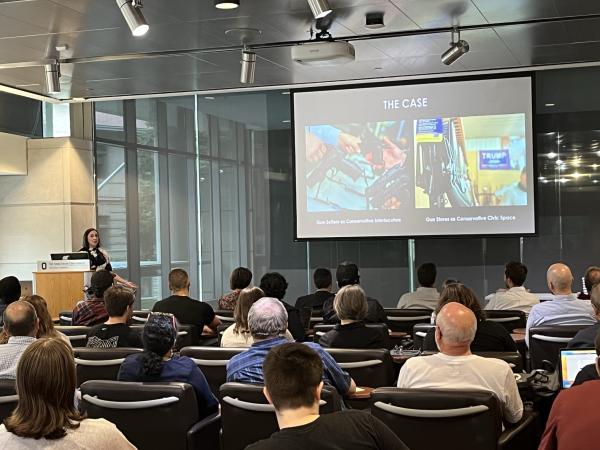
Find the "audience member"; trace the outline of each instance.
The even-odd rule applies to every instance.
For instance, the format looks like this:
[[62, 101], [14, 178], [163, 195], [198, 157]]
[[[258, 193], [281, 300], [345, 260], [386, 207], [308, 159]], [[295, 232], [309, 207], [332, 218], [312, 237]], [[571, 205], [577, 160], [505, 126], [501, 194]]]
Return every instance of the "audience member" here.
[[21, 286], [19, 281], [16, 277], [12, 276], [8, 276], [1, 279], [0, 282], [0, 317], [4, 312], [4, 311], [8, 305], [18, 300], [21, 296]]
[[444, 289], [448, 286], [452, 284], [460, 284], [461, 282], [457, 279], [452, 278], [448, 278], [444, 280], [442, 284], [442, 289]]
[[[471, 345], [471, 351], [475, 352], [492, 351], [517, 351], [516, 344], [506, 329], [501, 325], [495, 322], [487, 320], [484, 312], [481, 307], [476, 295], [472, 290], [460, 283], [450, 284], [442, 291], [436, 315], [447, 303], [456, 302], [462, 304], [471, 310], [474, 314], [477, 320], [477, 326], [476, 333]], [[435, 340], [435, 329], [430, 329], [425, 338], [424, 337], [423, 349], [429, 351], [437, 351]]]
[[177, 326], [175, 316], [171, 314], [161, 313], [150, 313], [143, 331], [143, 344], [144, 352], [127, 356], [121, 366], [117, 378], [122, 381], [156, 382], [160, 381], [175, 382], [184, 382], [190, 384], [195, 390], [200, 415], [204, 417], [218, 411], [218, 402], [212, 393], [204, 375], [193, 361], [185, 356], [175, 356], [172, 351], [177, 335]]
[[116, 450], [136, 449], [113, 424], [104, 419], [88, 419], [76, 409], [73, 401], [77, 384], [73, 351], [62, 339], [50, 338], [42, 338], [29, 346], [24, 352], [18, 364], [16, 378], [16, 386], [19, 399], [17, 407], [0, 428], [0, 448], [9, 448], [13, 450], [48, 449], [85, 449], [108, 448]]
[[260, 282], [260, 287], [263, 291], [266, 297], [271, 297], [280, 300], [287, 312], [288, 318], [288, 324], [287, 328], [292, 335], [294, 339], [300, 341], [305, 339], [306, 334], [305, 329], [302, 323], [299, 309], [296, 308], [283, 301], [288, 285], [287, 281], [285, 279], [280, 273], [274, 272], [264, 274]]
[[568, 348], [588, 348], [593, 347], [597, 336], [600, 330], [600, 284], [596, 284], [590, 291], [590, 300], [597, 322], [589, 327], [579, 331], [567, 345]]
[[17, 365], [22, 354], [29, 345], [36, 340], [39, 324], [35, 309], [32, 304], [24, 301], [17, 301], [8, 305], [4, 312], [4, 328], [9, 337], [7, 343], [0, 346], [0, 379], [15, 379], [16, 373]]
[[552, 301], [546, 301], [536, 305], [532, 308], [527, 321], [526, 330], [526, 341], [529, 346], [529, 330], [533, 327], [545, 325], [594, 325], [596, 320], [590, 300], [579, 300], [572, 292], [573, 277], [570, 268], [564, 264], [557, 263], [550, 266], [547, 272], [547, 284], [554, 297]]
[[42, 297], [38, 295], [31, 295], [23, 298], [23, 301], [30, 303], [34, 307], [39, 323], [36, 338], [53, 337], [62, 339], [70, 346], [72, 346], [68, 337], [60, 331], [56, 330], [52, 319], [49, 313], [46, 300]]
[[182, 269], [173, 269], [169, 274], [169, 288], [172, 294], [171, 296], [155, 303], [153, 307], [153, 312], [160, 312], [173, 314], [181, 324], [188, 324], [194, 326], [194, 331], [197, 337], [201, 336], [205, 326], [214, 332], [216, 332], [218, 326], [221, 322], [216, 316], [211, 306], [206, 303], [190, 298], [190, 284], [189, 277], [186, 271]]
[[327, 449], [366, 450], [370, 449], [389, 450], [407, 450], [406, 446], [386, 425], [370, 414], [362, 411], [350, 410], [319, 415], [319, 403], [323, 382], [323, 364], [318, 354], [303, 344], [289, 343], [272, 348], [267, 355], [264, 362], [265, 396], [274, 407], [280, 430], [269, 438], [250, 445], [247, 450], [303, 450], [309, 448], [314, 450]]
[[477, 318], [471, 309], [457, 302], [450, 302], [442, 307], [437, 316], [437, 325], [435, 331], [435, 340], [440, 352], [435, 355], [411, 358], [401, 368], [397, 386], [401, 388], [410, 388], [470, 390], [485, 390], [494, 393], [501, 403], [505, 420], [513, 424], [522, 418], [523, 406], [515, 379], [508, 363], [498, 359], [481, 357], [472, 354], [470, 348], [478, 327]]
[[[350, 262], [344, 262], [337, 266], [336, 275], [337, 284], [339, 288], [349, 285], [360, 285], [360, 276], [358, 266]], [[364, 322], [371, 323], [384, 323], [388, 320], [383, 308], [378, 300], [367, 296], [368, 311]], [[323, 309], [323, 317], [325, 323], [338, 323], [341, 321], [337, 316], [333, 307], [334, 298], [331, 298], [324, 302]]]
[[72, 325], [91, 326], [104, 322], [108, 319], [108, 314], [106, 310], [103, 296], [105, 291], [114, 284], [114, 278], [111, 272], [102, 269], [95, 272], [92, 276], [88, 293], [91, 294], [91, 298], [88, 298], [77, 303], [73, 311], [72, 320]]
[[241, 290], [247, 288], [251, 282], [253, 274], [248, 268], [242, 267], [238, 267], [233, 270], [230, 276], [230, 287], [232, 290], [229, 294], [225, 294], [219, 299], [218, 304], [219, 309], [226, 310], [234, 310]]
[[[248, 326], [254, 342], [248, 350], [231, 358], [227, 365], [227, 382], [263, 383], [263, 363], [269, 350], [279, 345], [289, 342], [286, 338], [281, 336], [287, 328], [287, 311], [279, 299], [266, 297], [253, 304], [248, 315]], [[348, 373], [342, 370], [333, 358], [316, 343], [307, 342], [302, 344], [315, 350], [319, 355], [324, 365], [323, 380], [326, 384], [333, 386], [342, 395], [355, 393], [356, 385]]]
[[315, 310], [322, 310], [325, 301], [333, 298], [335, 294], [332, 293], [332, 275], [330, 270], [326, 268], [318, 268], [314, 271], [313, 278], [314, 285], [317, 289], [314, 293], [300, 297], [296, 300], [295, 307], [301, 309], [305, 307], [309, 307]]
[[489, 300], [485, 307], [486, 310], [513, 310], [522, 311], [528, 314], [533, 306], [539, 303], [539, 298], [529, 292], [523, 285], [526, 279], [528, 270], [526, 266], [519, 262], [512, 261], [506, 264], [504, 274], [504, 280], [506, 288], [499, 291], [485, 298]]
[[594, 340], [594, 344], [588, 347], [595, 347], [596, 353], [597, 354], [596, 363], [587, 365], [581, 368], [577, 374], [573, 383], [572, 386], [576, 386], [582, 384], [587, 381], [600, 379], [600, 376], [597, 369], [597, 362], [600, 357], [600, 334], [597, 334]]
[[133, 293], [129, 288], [122, 286], [113, 286], [106, 290], [104, 294], [104, 301], [109, 318], [105, 323], [94, 326], [87, 334], [87, 342], [86, 346], [90, 348], [106, 348], [127, 347], [142, 348], [142, 343], [141, 336], [139, 332], [130, 328], [128, 324], [133, 314], [133, 306], [135, 299]]
[[[586, 366], [581, 370], [571, 388], [562, 390], [554, 400], [538, 450], [576, 450], [596, 448], [594, 443], [600, 441], [600, 428], [597, 424], [600, 420], [600, 411], [597, 406], [600, 399], [600, 381], [599, 377], [600, 367], [599, 356], [594, 364]], [[600, 336], [596, 341], [596, 351], [600, 356]], [[588, 372], [584, 379], [579, 377], [584, 371]]]
[[584, 285], [586, 289], [587, 295], [583, 290], [578, 294], [578, 299], [585, 300], [589, 300], [593, 286], [600, 283], [600, 267], [594, 266], [590, 266], [586, 271], [584, 275]]
[[375, 328], [367, 327], [364, 322], [368, 311], [366, 296], [362, 288], [358, 285], [348, 285], [341, 288], [336, 295], [334, 301], [334, 309], [341, 322], [340, 324], [336, 324], [334, 329], [321, 336], [319, 342], [323, 347], [342, 348], [389, 348], [389, 336], [387, 326], [383, 328]]
[[417, 270], [417, 278], [420, 285], [415, 292], [406, 293], [400, 297], [397, 308], [404, 309], [429, 309], [434, 310], [437, 306], [439, 300], [440, 294], [434, 286], [437, 273], [435, 264], [431, 263], [426, 263], [419, 266]]

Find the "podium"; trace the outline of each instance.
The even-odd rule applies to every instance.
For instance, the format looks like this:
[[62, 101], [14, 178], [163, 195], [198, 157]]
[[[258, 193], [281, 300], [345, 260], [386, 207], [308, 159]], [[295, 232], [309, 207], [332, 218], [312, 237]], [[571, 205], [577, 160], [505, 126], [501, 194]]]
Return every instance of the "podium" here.
[[84, 286], [89, 286], [91, 277], [94, 272], [89, 269], [89, 260], [63, 260], [59, 261], [39, 261], [37, 266], [37, 271], [33, 272], [33, 293], [42, 296], [46, 301], [51, 318], [58, 318], [60, 311], [72, 311], [77, 302], [85, 298]]

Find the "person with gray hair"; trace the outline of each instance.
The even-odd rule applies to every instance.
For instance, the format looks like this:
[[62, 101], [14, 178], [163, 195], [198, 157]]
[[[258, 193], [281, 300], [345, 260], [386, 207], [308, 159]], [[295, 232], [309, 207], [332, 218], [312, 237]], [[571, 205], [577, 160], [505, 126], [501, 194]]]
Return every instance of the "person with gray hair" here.
[[17, 366], [22, 354], [29, 345], [36, 340], [39, 323], [35, 309], [31, 303], [24, 301], [17, 301], [8, 305], [3, 313], [4, 330], [9, 336], [7, 344], [0, 345], [0, 379], [16, 379], [16, 372]]
[[397, 384], [399, 388], [444, 389], [453, 390], [482, 390], [494, 393], [502, 406], [504, 418], [507, 422], [516, 423], [522, 418], [523, 405], [514, 376], [508, 363], [498, 359], [480, 357], [471, 353], [470, 346], [477, 330], [477, 321], [473, 311], [458, 302], [450, 302], [443, 307], [437, 315], [435, 337], [440, 353], [428, 356], [411, 358], [405, 363], [400, 372]]
[[547, 272], [547, 282], [549, 290], [553, 293], [553, 299], [550, 301], [546, 301], [534, 306], [529, 314], [526, 326], [526, 342], [529, 346], [529, 330], [533, 327], [551, 325], [575, 325], [590, 326], [595, 324], [597, 320], [592, 305], [589, 300], [580, 300], [576, 298], [576, 294], [572, 293], [573, 276], [569, 267], [562, 263], [555, 263], [550, 266]]
[[[277, 346], [290, 341], [283, 335], [286, 331], [288, 318], [286, 308], [277, 298], [265, 297], [252, 304], [248, 314], [248, 326], [254, 342], [248, 350], [232, 357], [227, 365], [227, 382], [258, 383], [264, 383], [263, 363], [270, 349]], [[346, 371], [340, 368], [336, 361], [316, 343], [306, 342], [302, 344], [309, 346], [318, 353], [323, 363], [323, 382], [334, 387], [342, 395], [355, 393], [356, 387], [355, 383]]]

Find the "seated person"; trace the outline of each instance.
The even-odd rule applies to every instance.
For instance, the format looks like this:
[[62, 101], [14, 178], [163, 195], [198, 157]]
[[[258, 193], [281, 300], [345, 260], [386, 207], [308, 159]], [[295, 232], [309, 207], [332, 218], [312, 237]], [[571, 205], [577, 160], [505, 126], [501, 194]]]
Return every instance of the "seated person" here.
[[266, 297], [272, 297], [280, 300], [287, 312], [288, 318], [288, 329], [294, 339], [300, 341], [304, 340], [306, 336], [306, 332], [302, 323], [299, 309], [296, 308], [283, 301], [288, 285], [288, 283], [282, 275], [276, 272], [270, 272], [272, 273], [267, 273], [261, 278], [260, 287], [263, 291]]
[[[595, 363], [584, 367], [578, 374], [575, 382], [571, 388], [562, 390], [554, 400], [538, 450], [576, 450], [593, 448], [600, 439], [600, 428], [598, 424], [600, 420], [600, 411], [597, 406], [600, 395], [600, 367], [599, 356]], [[596, 341], [596, 353], [600, 356], [600, 336]], [[587, 372], [583, 378], [579, 376]]]
[[104, 299], [109, 318], [105, 323], [97, 325], [91, 328], [87, 335], [87, 340], [86, 347], [91, 348], [108, 348], [125, 347], [142, 348], [142, 342], [140, 332], [130, 328], [128, 324], [133, 314], [133, 305], [135, 298], [131, 290], [122, 286], [112, 286], [104, 292]]
[[431, 263], [426, 263], [419, 266], [417, 270], [417, 277], [420, 287], [418, 287], [416, 291], [407, 293], [401, 296], [398, 303], [397, 308], [402, 309], [427, 309], [434, 310], [437, 306], [440, 295], [435, 286], [436, 277], [437, 273], [435, 264]]
[[539, 303], [539, 298], [535, 295], [530, 293], [523, 285], [527, 276], [527, 268], [523, 263], [512, 261], [505, 265], [504, 280], [506, 288], [488, 296], [488, 302], [485, 307], [486, 310], [505, 310], [522, 311], [528, 314], [533, 306]]
[[335, 296], [334, 307], [336, 314], [341, 319], [341, 324], [337, 324], [334, 329], [326, 333], [320, 337], [319, 342], [323, 347], [342, 348], [389, 348], [389, 335], [387, 327], [383, 328], [371, 328], [366, 326], [364, 322], [368, 309], [366, 296], [362, 288], [358, 285], [348, 285], [341, 288]]
[[8, 305], [4, 312], [4, 330], [8, 336], [8, 340], [6, 344], [0, 346], [0, 379], [15, 379], [17, 366], [20, 358], [28, 346], [35, 341], [39, 326], [39, 321], [35, 309], [30, 303], [23, 301], [17, 301]]
[[18, 300], [21, 296], [21, 286], [19, 280], [14, 276], [8, 276], [1, 279], [0, 282], [0, 321], [4, 311], [8, 305]]
[[362, 411], [348, 410], [319, 415], [319, 403], [323, 382], [323, 365], [318, 354], [303, 344], [295, 343], [287, 343], [272, 348], [266, 356], [263, 367], [265, 381], [264, 394], [268, 401], [274, 406], [280, 431], [273, 433], [271, 437], [248, 446], [246, 450], [272, 450], [339, 449], [408, 450], [401, 440], [382, 422], [370, 414]]
[[154, 312], [160, 312], [173, 314], [181, 324], [194, 325], [194, 333], [196, 338], [201, 336], [205, 326], [215, 333], [220, 322], [216, 316], [211, 306], [206, 303], [190, 298], [190, 284], [189, 277], [186, 271], [182, 269], [173, 269], [169, 274], [169, 288], [172, 294], [171, 296], [155, 303], [152, 310]]
[[52, 338], [42, 338], [31, 344], [23, 354], [17, 368], [16, 387], [19, 394], [18, 406], [0, 427], [0, 448], [9, 448], [14, 450], [37, 449], [107, 449], [122, 450], [135, 448], [117, 428], [114, 424], [104, 419], [88, 419], [76, 409], [73, 401], [77, 385], [76, 372], [73, 351], [62, 339]]
[[591, 266], [586, 269], [584, 276], [584, 283], [587, 293], [583, 292], [583, 290], [578, 294], [577, 298], [583, 300], [590, 300], [590, 296], [593, 286], [600, 283], [600, 267], [595, 266]]
[[493, 392], [502, 404], [504, 418], [507, 422], [516, 423], [522, 418], [523, 406], [512, 370], [507, 362], [493, 358], [486, 358], [471, 354], [470, 348], [478, 326], [476, 317], [472, 310], [457, 302], [451, 302], [444, 305], [437, 316], [437, 325], [435, 329], [435, 340], [440, 352], [433, 355], [410, 358], [401, 368], [397, 384], [399, 388], [482, 390]]
[[[471, 309], [477, 319], [477, 328], [476, 333], [471, 345], [471, 351], [475, 352], [496, 351], [508, 351], [513, 352], [517, 351], [516, 345], [509, 333], [503, 326], [495, 322], [486, 320], [485, 315], [474, 292], [463, 284], [457, 283], [455, 284], [449, 284], [442, 292], [439, 303], [438, 311], [442, 309], [446, 304], [453, 302], [457, 302]], [[435, 329], [431, 328], [424, 339], [423, 350], [430, 351], [436, 351], [437, 349], [435, 342]]]
[[314, 285], [318, 289], [312, 294], [302, 296], [297, 299], [295, 305], [296, 308], [301, 309], [308, 306], [314, 310], [322, 310], [324, 302], [334, 297], [334, 294], [331, 292], [332, 288], [332, 275], [330, 270], [326, 268], [318, 268], [314, 271], [313, 278]]
[[[359, 285], [360, 281], [359, 269], [356, 264], [349, 262], [344, 262], [337, 266], [336, 275], [336, 280], [339, 288], [349, 285]], [[371, 323], [386, 323], [387, 317], [384, 310], [379, 301], [371, 297], [367, 297], [368, 311], [364, 322]], [[324, 302], [323, 309], [323, 317], [325, 323], [339, 323], [340, 321], [335, 312], [333, 306], [333, 297]]]
[[241, 290], [247, 288], [250, 284], [253, 274], [248, 268], [242, 267], [238, 267], [231, 272], [230, 279], [230, 287], [233, 291], [219, 298], [218, 305], [219, 309], [224, 310], [234, 310]]
[[174, 356], [172, 350], [177, 334], [177, 326], [175, 317], [171, 314], [159, 313], [150, 313], [142, 334], [144, 352], [130, 355], [126, 357], [120, 368], [117, 379], [121, 381], [156, 382], [162, 381], [173, 382], [182, 382], [190, 384], [195, 390], [200, 416], [205, 417], [218, 410], [218, 402], [212, 393], [204, 375], [193, 361], [185, 356]]
[[594, 343], [600, 329], [600, 284], [596, 284], [590, 291], [590, 300], [597, 322], [589, 327], [579, 331], [567, 345], [568, 348], [589, 348], [594, 347]]
[[92, 276], [88, 293], [91, 297], [78, 302], [73, 310], [72, 319], [72, 324], [82, 326], [92, 326], [106, 321], [109, 317], [105, 307], [103, 295], [105, 291], [114, 284], [114, 278], [111, 272], [102, 269], [95, 272]]
[[597, 321], [595, 317], [593, 308], [589, 300], [579, 300], [572, 292], [573, 277], [570, 268], [564, 264], [557, 263], [550, 266], [547, 272], [547, 284], [554, 297], [552, 301], [546, 301], [536, 305], [532, 308], [527, 320], [525, 340], [529, 346], [529, 330], [533, 327], [551, 325], [594, 325]]
[[38, 330], [35, 338], [54, 337], [62, 339], [71, 347], [71, 344], [69, 338], [61, 332], [55, 329], [55, 327], [47, 307], [46, 299], [38, 295], [31, 295], [29, 296], [23, 297], [23, 301], [30, 303], [34, 307], [38, 321]]
[[[246, 288], [241, 291], [237, 301], [234, 313], [235, 323], [227, 328], [222, 334], [220, 343], [221, 347], [250, 347], [254, 341], [248, 328], [248, 313], [251, 307], [255, 302], [264, 297], [263, 291], [260, 288], [254, 287], [252, 288]], [[293, 340], [291, 333], [286, 330], [285, 337], [290, 340]]]
[[[248, 326], [254, 342], [248, 350], [232, 357], [227, 365], [227, 382], [263, 383], [263, 362], [270, 349], [279, 345], [290, 342], [282, 335], [287, 328], [287, 311], [281, 302], [274, 298], [265, 297], [259, 300], [251, 306], [248, 316]], [[341, 395], [352, 394], [356, 391], [356, 385], [348, 373], [341, 369], [333, 357], [326, 352], [316, 343], [307, 342], [302, 344], [316, 350], [324, 365], [323, 380], [326, 384], [333, 386]]]

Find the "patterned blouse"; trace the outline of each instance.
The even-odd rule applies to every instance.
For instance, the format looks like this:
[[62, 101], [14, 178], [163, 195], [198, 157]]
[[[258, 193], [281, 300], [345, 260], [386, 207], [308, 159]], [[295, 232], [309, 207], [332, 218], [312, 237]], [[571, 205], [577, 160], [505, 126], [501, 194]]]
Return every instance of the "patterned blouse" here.
[[218, 304], [219, 309], [226, 310], [234, 310], [235, 306], [241, 290], [237, 289], [224, 295], [219, 299]]

